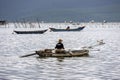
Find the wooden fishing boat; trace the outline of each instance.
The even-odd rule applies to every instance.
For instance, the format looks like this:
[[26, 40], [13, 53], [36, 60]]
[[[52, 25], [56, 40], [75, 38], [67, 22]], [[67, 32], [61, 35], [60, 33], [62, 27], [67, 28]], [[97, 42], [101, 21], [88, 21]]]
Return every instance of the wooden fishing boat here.
[[[103, 45], [106, 43], [102, 41], [104, 40], [97, 41], [98, 43], [98, 44], [91, 46], [86, 47], [86, 46], [81, 48], [84, 48], [81, 50], [68, 50], [70, 51], [64, 50], [62, 50], [58, 51], [60, 50], [57, 51], [53, 49], [48, 49], [35, 51], [34, 53], [29, 54], [21, 56], [20, 55], [21, 59], [23, 57], [27, 57], [35, 55], [39, 55], [39, 57], [76, 57], [85, 56], [89, 56], [89, 50], [92, 50], [94, 48], [92, 47], [96, 47], [102, 45]], [[94, 51], [100, 51], [100, 49], [96, 49], [98, 50], [93, 50]]]
[[51, 31], [55, 32], [59, 32], [68, 31], [66, 32], [73, 31], [80, 31], [84, 29], [86, 27], [84, 26], [80, 27], [73, 29], [68, 28], [70, 29], [62, 29], [50, 28]]
[[90, 55], [88, 54], [89, 52], [89, 50], [77, 50], [67, 51], [63, 51], [55, 52], [55, 53], [50, 49], [44, 49], [46, 50], [42, 50], [36, 51], [36, 54], [40, 56], [38, 57], [75, 57], [86, 56]]
[[44, 30], [40, 30], [28, 31], [20, 31], [14, 30], [15, 33], [20, 34], [42, 34], [46, 32], [47, 30], [48, 29]]

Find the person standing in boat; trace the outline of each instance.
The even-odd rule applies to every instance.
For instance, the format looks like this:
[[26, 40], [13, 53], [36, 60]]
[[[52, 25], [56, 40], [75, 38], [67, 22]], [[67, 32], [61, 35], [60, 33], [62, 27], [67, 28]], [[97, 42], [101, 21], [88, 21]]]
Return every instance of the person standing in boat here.
[[60, 39], [59, 38], [58, 42], [55, 47], [56, 50], [54, 51], [57, 53], [64, 53], [65, 52], [63, 43], [61, 42], [64, 40]]

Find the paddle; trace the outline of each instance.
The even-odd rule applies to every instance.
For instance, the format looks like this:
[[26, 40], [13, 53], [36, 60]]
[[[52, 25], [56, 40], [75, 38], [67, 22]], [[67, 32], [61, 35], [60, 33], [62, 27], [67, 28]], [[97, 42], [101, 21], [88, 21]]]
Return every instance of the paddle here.
[[32, 56], [37, 54], [35, 53], [30, 53], [32, 54], [28, 54], [26, 55], [20, 56], [20, 58]]
[[[32, 54], [28, 54], [21, 56], [20, 57], [20, 58], [32, 56], [38, 54], [36, 53], [30, 53]], [[44, 51], [55, 50], [53, 49], [45, 49]]]
[[81, 47], [84, 49], [89, 49], [91, 51], [100, 51], [100, 49], [93, 50], [95, 49], [92, 48], [105, 44], [103, 41], [104, 40], [97, 41], [98, 43], [98, 44], [91, 46], [85, 47], [87, 46]]
[[93, 47], [99, 46], [104, 44], [106, 43], [101, 43], [91, 46], [85, 47], [87, 46], [81, 47], [84, 49], [93, 49]]

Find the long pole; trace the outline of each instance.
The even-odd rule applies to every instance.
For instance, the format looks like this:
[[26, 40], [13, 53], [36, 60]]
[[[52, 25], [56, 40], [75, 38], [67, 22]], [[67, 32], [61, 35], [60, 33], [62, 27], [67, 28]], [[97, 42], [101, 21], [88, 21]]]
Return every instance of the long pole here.
[[37, 21], [39, 28], [41, 27], [38, 19], [37, 20]]

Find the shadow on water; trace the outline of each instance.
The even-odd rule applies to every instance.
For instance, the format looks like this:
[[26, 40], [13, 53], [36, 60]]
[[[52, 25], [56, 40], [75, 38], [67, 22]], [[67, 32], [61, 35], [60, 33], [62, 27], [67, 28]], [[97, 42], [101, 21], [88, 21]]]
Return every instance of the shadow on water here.
[[93, 58], [93, 56], [87, 55], [88, 56], [76, 57], [36, 57], [36, 60], [39, 62], [46, 60], [52, 59], [56, 59], [52, 61], [64, 62], [64, 60], [69, 59], [82, 58]]
[[[49, 59], [51, 57], [36, 57], [37, 61], [39, 61], [39, 62], [46, 59]], [[56, 57], [56, 60], [59, 62], [63, 62], [65, 58], [66, 57]], [[55, 57], [54, 56], [54, 58], [55, 58]]]
[[65, 58], [63, 57], [59, 57], [58, 56], [57, 61], [62, 62], [63, 62]]

